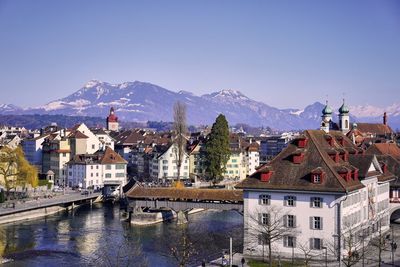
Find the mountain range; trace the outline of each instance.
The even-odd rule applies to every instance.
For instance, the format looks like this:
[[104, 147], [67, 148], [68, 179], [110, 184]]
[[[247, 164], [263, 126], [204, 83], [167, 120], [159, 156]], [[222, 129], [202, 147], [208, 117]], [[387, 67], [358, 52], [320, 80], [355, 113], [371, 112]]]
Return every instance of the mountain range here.
[[[321, 114], [324, 104], [316, 102], [302, 109], [280, 109], [249, 98], [237, 90], [223, 90], [209, 94], [198, 96], [186, 91], [175, 92], [150, 83], [137, 81], [118, 84], [113, 84], [92, 79], [76, 92], [66, 97], [50, 102], [46, 105], [32, 108], [21, 108], [11, 104], [0, 104], [0, 114], [7, 115], [41, 114], [56, 115], [60, 114], [72, 116], [86, 116], [107, 117], [110, 107], [115, 107], [116, 113], [120, 120], [140, 122], [149, 121], [172, 121], [172, 107], [177, 100], [187, 104], [187, 122], [192, 125], [209, 124], [213, 123], [218, 114], [222, 113], [227, 117], [229, 124], [244, 123], [254, 126], [268, 126], [274, 129], [283, 130], [314, 129], [320, 126]], [[388, 113], [390, 126], [394, 129], [400, 128], [400, 104], [395, 104], [385, 109], [370, 105], [350, 107], [351, 122], [381, 122], [384, 110]], [[337, 114], [334, 112], [334, 120], [337, 120]]]

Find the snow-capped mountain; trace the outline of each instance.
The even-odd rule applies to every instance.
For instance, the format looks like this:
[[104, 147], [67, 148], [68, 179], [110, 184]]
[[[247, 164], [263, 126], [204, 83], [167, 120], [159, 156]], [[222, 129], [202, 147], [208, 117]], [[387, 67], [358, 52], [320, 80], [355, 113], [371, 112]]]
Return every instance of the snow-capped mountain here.
[[18, 112], [22, 111], [22, 108], [19, 107], [12, 104], [0, 104], [0, 114], [7, 114], [11, 113]]
[[[0, 114], [57, 114], [86, 116], [107, 117], [110, 107], [114, 107], [119, 118], [124, 121], [172, 121], [172, 107], [176, 101], [184, 102], [187, 106], [187, 120], [189, 124], [212, 124], [219, 113], [224, 113], [230, 124], [243, 123], [255, 126], [268, 126], [272, 128], [284, 130], [293, 129], [312, 129], [320, 127], [321, 111], [324, 107], [323, 103], [316, 102], [302, 109], [279, 109], [251, 99], [237, 90], [223, 90], [201, 96], [197, 96], [190, 92], [184, 91], [174, 92], [153, 84], [139, 81], [113, 84], [92, 79], [76, 92], [68, 96], [51, 102], [43, 106], [32, 108], [22, 109], [13, 105], [0, 105]], [[368, 114], [368, 121], [380, 121], [384, 110], [368, 105], [351, 107], [352, 121], [365, 121], [363, 117]], [[388, 113], [390, 122], [400, 125], [400, 105], [394, 105], [385, 109]], [[334, 121], [338, 117], [334, 113]]]

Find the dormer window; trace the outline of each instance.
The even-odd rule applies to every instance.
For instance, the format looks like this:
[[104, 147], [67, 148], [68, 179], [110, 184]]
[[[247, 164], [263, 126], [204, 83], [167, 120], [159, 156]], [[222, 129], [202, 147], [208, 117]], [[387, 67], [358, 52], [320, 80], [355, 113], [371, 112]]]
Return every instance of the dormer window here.
[[344, 138], [341, 136], [337, 137], [337, 139], [338, 143], [342, 146], [346, 145], [345, 144]]
[[294, 164], [298, 164], [302, 163], [302, 162], [304, 159], [304, 152], [300, 151], [295, 152], [292, 156], [292, 160]]
[[336, 163], [340, 162], [339, 161], [339, 155], [337, 151], [335, 150], [330, 150], [332, 151], [328, 151], [328, 154], [331, 159]]
[[322, 168], [319, 167], [311, 171], [311, 182], [315, 184], [319, 184], [322, 183], [325, 177], [325, 173]]
[[348, 160], [348, 152], [346, 151], [341, 151], [340, 153], [340, 157], [342, 160], [347, 162]]
[[321, 183], [321, 174], [314, 174], [313, 177], [313, 183]]
[[332, 146], [334, 145], [334, 141], [331, 135], [325, 135], [325, 138], [329, 145]]
[[271, 167], [267, 167], [261, 172], [260, 177], [261, 182], [269, 182], [270, 178], [271, 179], [273, 172], [270, 168]]
[[300, 148], [305, 148], [308, 142], [308, 139], [304, 136], [302, 136], [298, 138], [297, 141], [297, 146]]
[[338, 174], [347, 182], [349, 182], [351, 178], [351, 172], [346, 168], [344, 167], [338, 170]]

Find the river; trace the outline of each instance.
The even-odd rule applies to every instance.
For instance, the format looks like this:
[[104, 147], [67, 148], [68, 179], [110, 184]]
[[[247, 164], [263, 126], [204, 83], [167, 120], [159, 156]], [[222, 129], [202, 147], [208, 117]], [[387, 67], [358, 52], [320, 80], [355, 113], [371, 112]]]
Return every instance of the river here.
[[129, 264], [133, 266], [153, 266], [170, 267], [179, 265], [173, 256], [174, 248], [178, 253], [183, 251], [191, 253], [189, 266], [200, 265], [203, 259], [210, 260], [221, 256], [222, 250], [229, 247], [229, 236], [233, 237], [234, 249], [241, 250], [242, 243], [243, 217], [234, 211], [206, 211], [189, 215], [189, 224], [178, 226], [175, 221], [167, 222], [149, 226], [137, 226], [131, 225], [124, 220], [118, 206], [96, 204], [91, 207], [87, 205], [78, 208], [72, 212], [64, 212], [36, 220], [0, 225], [0, 255], [13, 261], [4, 266], [113, 266]]

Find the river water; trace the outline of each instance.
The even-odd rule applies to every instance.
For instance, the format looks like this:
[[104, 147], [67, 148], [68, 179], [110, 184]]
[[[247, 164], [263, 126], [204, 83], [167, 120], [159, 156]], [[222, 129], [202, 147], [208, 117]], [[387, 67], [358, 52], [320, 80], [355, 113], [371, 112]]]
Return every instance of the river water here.
[[[91, 206], [82, 206], [72, 212], [64, 212], [36, 220], [20, 222], [13, 224], [0, 225], [0, 255], [13, 261], [4, 266], [115, 266], [119, 265], [140, 266], [153, 266], [170, 267], [179, 265], [177, 261], [173, 256], [175, 250], [177, 255], [190, 254], [188, 265], [193, 266], [200, 265], [203, 259], [209, 260], [220, 257], [223, 250], [229, 248], [229, 236], [233, 237], [234, 250], [241, 250], [242, 243], [243, 217], [234, 211], [205, 211], [200, 213], [189, 215], [189, 224], [177, 226], [176, 221], [167, 222], [149, 226], [134, 226], [126, 222], [118, 206], [98, 204]], [[177, 256], [178, 260], [184, 256]]]

